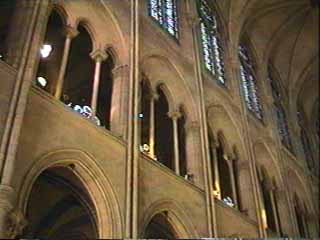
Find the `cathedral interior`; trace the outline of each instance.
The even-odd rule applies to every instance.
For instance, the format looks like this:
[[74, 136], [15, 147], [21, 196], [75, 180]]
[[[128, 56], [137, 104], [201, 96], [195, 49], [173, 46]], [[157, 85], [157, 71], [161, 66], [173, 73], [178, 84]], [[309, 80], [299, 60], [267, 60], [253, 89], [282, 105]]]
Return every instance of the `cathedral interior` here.
[[319, 108], [319, 1], [314, 0], [14, 0], [0, 0], [0, 238], [33, 239], [66, 239], [149, 238], [158, 239], [187, 238], [247, 238], [290, 237], [319, 238], [319, 147], [320, 133]]

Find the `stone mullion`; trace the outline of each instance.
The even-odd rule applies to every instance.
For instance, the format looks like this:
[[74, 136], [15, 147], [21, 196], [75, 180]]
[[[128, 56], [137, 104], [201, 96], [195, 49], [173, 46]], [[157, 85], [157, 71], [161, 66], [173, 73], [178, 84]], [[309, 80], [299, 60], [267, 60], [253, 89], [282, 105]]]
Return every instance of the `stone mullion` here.
[[64, 47], [63, 54], [59, 71], [56, 87], [55, 93], [54, 95], [57, 100], [60, 100], [62, 92], [65, 74], [67, 66], [70, 49], [72, 39], [77, 36], [78, 32], [77, 30], [69, 26], [66, 26], [64, 30], [64, 32], [66, 36]]
[[97, 103], [99, 92], [99, 87], [100, 81], [101, 75], [100, 77], [101, 69], [101, 64], [106, 58], [107, 60], [107, 54], [103, 51], [98, 49], [90, 54], [93, 59], [95, 60], [95, 70], [94, 75], [93, 88], [91, 102], [92, 115], [95, 116], [96, 116], [97, 107]]
[[181, 116], [180, 112], [176, 111], [174, 112], [169, 112], [168, 116], [172, 119], [173, 127], [173, 131], [174, 149], [174, 157], [175, 173], [178, 175], [180, 175], [180, 166], [179, 143], [179, 138], [178, 121], [179, 117], [181, 117]]

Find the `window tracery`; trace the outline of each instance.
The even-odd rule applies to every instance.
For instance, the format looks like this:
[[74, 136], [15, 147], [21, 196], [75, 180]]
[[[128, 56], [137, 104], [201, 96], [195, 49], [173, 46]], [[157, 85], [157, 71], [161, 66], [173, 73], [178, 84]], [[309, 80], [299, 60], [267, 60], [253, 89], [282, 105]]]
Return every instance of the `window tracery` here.
[[217, 77], [218, 82], [224, 85], [225, 83], [225, 73], [223, 55], [223, 50], [221, 40], [221, 36], [219, 30], [218, 22], [215, 14], [212, 8], [210, 8], [207, 0], [201, 0], [198, 5], [198, 9], [200, 18], [200, 31], [202, 47], [204, 63], [207, 70], [211, 73]]
[[251, 57], [247, 48], [244, 44], [240, 44], [238, 50], [238, 54], [240, 62], [240, 74], [242, 82], [242, 87], [246, 104], [248, 109], [254, 113], [257, 118], [261, 120], [263, 117], [262, 113], [262, 109], [259, 96], [258, 94], [257, 83], [255, 73], [255, 71]]
[[176, 38], [178, 38], [178, 26], [177, 5], [177, 0], [149, 0], [149, 15], [155, 19], [169, 34]]
[[268, 69], [268, 80], [270, 84], [274, 101], [274, 106], [276, 114], [277, 124], [278, 130], [280, 137], [282, 143], [288, 150], [293, 151], [291, 138], [287, 120], [286, 114], [282, 104], [282, 97], [279, 85], [277, 83], [274, 78], [271, 70], [271, 66], [269, 64]]

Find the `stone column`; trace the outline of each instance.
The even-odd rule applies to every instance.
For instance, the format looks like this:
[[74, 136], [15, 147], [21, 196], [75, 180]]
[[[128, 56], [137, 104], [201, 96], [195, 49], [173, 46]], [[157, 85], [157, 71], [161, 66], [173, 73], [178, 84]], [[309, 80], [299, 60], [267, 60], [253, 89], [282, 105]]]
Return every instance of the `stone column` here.
[[193, 176], [193, 183], [202, 189], [204, 189], [204, 185], [203, 166], [201, 156], [199, 153], [201, 152], [201, 147], [200, 130], [200, 126], [198, 122], [194, 121], [195, 122], [187, 122], [185, 127], [186, 131], [186, 141], [187, 157], [186, 155], [187, 160], [188, 172], [189, 172], [194, 175]]
[[108, 56], [105, 51], [101, 50], [102, 49], [98, 49], [94, 51], [90, 54], [90, 55], [95, 62], [95, 69], [94, 76], [93, 89], [91, 103], [92, 115], [95, 116], [96, 114], [97, 107], [97, 103], [99, 91], [100, 76], [101, 64], [104, 60], [106, 60]]
[[228, 157], [227, 162], [228, 160], [229, 171], [232, 187], [233, 200], [235, 205], [235, 208], [239, 209], [237, 208], [239, 207], [238, 205], [237, 188], [237, 187], [234, 174], [234, 165], [235, 159], [233, 159], [230, 157]]
[[155, 102], [159, 97], [157, 93], [156, 92], [152, 92], [150, 98], [150, 122], [149, 127], [150, 125], [149, 139], [150, 155], [153, 159], [155, 156], [155, 147], [154, 149], [155, 143]]
[[60, 100], [62, 92], [65, 74], [68, 61], [68, 60], [70, 49], [72, 39], [78, 35], [78, 30], [70, 26], [66, 26], [64, 30], [64, 33], [66, 37], [65, 41], [63, 54], [61, 62], [61, 64], [57, 81], [55, 95], [54, 95], [57, 100]]
[[111, 102], [110, 123], [110, 128], [112, 132], [122, 138], [126, 139], [127, 133], [127, 127], [129, 99], [129, 65], [120, 65], [115, 67], [112, 71], [113, 85]]
[[168, 115], [172, 120], [173, 122], [173, 129], [174, 147], [174, 157], [175, 169], [175, 173], [178, 175], [180, 175], [180, 169], [179, 165], [180, 161], [179, 156], [179, 145], [178, 121], [179, 117], [181, 117], [181, 113], [178, 111], [172, 111], [174, 112], [169, 112]]

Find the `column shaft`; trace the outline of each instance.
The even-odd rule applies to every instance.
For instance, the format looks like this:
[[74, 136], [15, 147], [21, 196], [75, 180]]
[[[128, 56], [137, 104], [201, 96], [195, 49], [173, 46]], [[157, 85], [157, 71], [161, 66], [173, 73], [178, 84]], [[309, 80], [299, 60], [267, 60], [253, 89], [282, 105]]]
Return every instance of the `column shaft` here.
[[233, 200], [236, 208], [238, 209], [239, 208], [238, 203], [237, 189], [234, 172], [234, 164], [233, 160], [230, 160], [229, 167], [230, 171], [230, 175], [232, 187]]
[[91, 107], [93, 116], [95, 116], [96, 115], [97, 103], [99, 91], [100, 76], [101, 66], [101, 61], [97, 60], [99, 61], [96, 61], [95, 68], [94, 78], [93, 89], [91, 103]]
[[174, 143], [174, 155], [175, 171], [177, 175], [180, 175], [179, 156], [179, 146], [178, 129], [178, 125], [177, 118], [174, 117], [172, 120], [173, 120], [173, 125]]
[[59, 72], [56, 88], [55, 94], [55, 98], [59, 101], [61, 97], [64, 80], [68, 59], [70, 50], [71, 42], [71, 36], [67, 36], [65, 40], [63, 55]]

